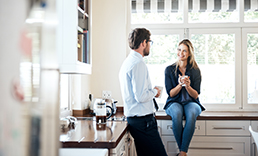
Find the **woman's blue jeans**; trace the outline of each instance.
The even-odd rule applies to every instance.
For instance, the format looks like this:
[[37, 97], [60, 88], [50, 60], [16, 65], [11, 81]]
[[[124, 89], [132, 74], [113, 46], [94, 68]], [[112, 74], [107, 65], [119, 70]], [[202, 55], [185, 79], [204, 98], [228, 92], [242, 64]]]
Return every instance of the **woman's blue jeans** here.
[[[189, 145], [190, 143], [195, 130], [195, 125], [197, 116], [199, 116], [201, 112], [202, 111], [200, 106], [195, 102], [190, 102], [185, 104], [181, 104], [176, 102], [174, 102], [166, 109], [166, 113], [172, 117], [172, 127], [175, 139], [176, 139], [178, 146], [180, 151], [188, 152]], [[183, 127], [183, 116], [185, 116], [185, 124]]]

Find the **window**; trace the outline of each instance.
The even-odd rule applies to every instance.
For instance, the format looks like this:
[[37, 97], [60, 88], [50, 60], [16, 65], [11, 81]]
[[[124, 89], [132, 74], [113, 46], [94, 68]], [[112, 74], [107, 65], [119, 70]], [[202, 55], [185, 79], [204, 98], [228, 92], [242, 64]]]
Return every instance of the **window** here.
[[241, 75], [239, 71], [241, 69], [238, 63], [241, 57], [240, 52], [241, 47], [240, 34], [240, 29], [234, 28], [236, 29], [192, 29], [189, 31], [190, 35], [190, 40], [192, 41], [195, 51], [195, 57], [201, 71], [202, 77], [200, 100], [205, 106], [209, 108], [213, 107], [212, 105], [216, 104], [216, 105], [220, 104], [230, 109], [235, 108], [241, 107], [241, 102], [238, 95], [240, 95], [240, 82], [239, 84]]
[[183, 21], [183, 11], [182, 13], [183, 0], [136, 0], [132, 0], [132, 13], [131, 15], [132, 23], [182, 23]]
[[248, 103], [258, 103], [258, 73], [255, 71], [258, 71], [258, 34], [249, 33], [248, 35], [247, 33], [247, 77], [248, 99]]
[[[149, 70], [149, 72], [152, 82], [153, 87], [156, 86], [162, 86], [163, 88], [162, 95], [160, 99], [157, 99], [157, 102], [163, 103], [162, 102], [166, 101], [167, 95], [164, 84], [164, 72], [166, 67], [176, 61], [177, 51], [176, 52], [177, 46], [177, 44], [181, 38], [179, 34], [178, 35], [179, 30], [173, 30], [175, 31], [166, 32], [167, 34], [162, 36], [162, 32], [152, 32], [152, 34], [151, 38], [154, 42], [151, 48], [151, 51], [149, 56], [148, 57], [144, 57], [144, 60]], [[160, 35], [155, 35], [156, 33]]]
[[256, 71], [258, 71], [258, 28], [244, 28], [242, 32], [243, 44], [243, 92], [244, 101], [243, 99], [244, 107], [244, 108], [248, 109], [252, 109], [257, 107], [258, 103], [258, 85], [257, 87], [258, 76]]
[[196, 23], [196, 22], [200, 23], [204, 23], [211, 22], [209, 23], [228, 22], [238, 22], [239, 20], [239, 9], [237, 8], [238, 4], [236, 0], [228, 0], [224, 1], [218, 0], [189, 0], [188, 7], [189, 5], [188, 9], [189, 23]]
[[[131, 28], [140, 27], [145, 27], [151, 31], [154, 43], [151, 49], [150, 56], [144, 58], [149, 70], [153, 86], [157, 85], [164, 86], [164, 71], [167, 66], [175, 62], [177, 58], [176, 54], [177, 44], [184, 38], [188, 38], [192, 41], [195, 51], [195, 57], [201, 71], [202, 77], [200, 100], [203, 105], [209, 110], [251, 110], [258, 107], [258, 73], [253, 71], [258, 71], [258, 15], [258, 1], [254, 0], [190, 0], [186, 1], [180, 0], [131, 0]], [[158, 100], [159, 104], [164, 104], [168, 95], [164, 88], [162, 97]], [[163, 13], [169, 13], [169, 18], [158, 17]], [[174, 12], [171, 8], [175, 7]], [[166, 8], [170, 8], [168, 12]]]
[[244, 0], [244, 21], [247, 22], [258, 22], [258, 1], [256, 0]]

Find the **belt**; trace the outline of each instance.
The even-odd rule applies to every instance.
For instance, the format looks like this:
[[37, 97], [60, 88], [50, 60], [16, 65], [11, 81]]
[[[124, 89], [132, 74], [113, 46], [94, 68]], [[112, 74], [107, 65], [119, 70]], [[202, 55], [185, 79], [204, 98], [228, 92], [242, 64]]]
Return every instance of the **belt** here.
[[151, 117], [155, 117], [155, 113], [150, 113], [152, 114], [148, 114], [144, 116], [139, 116], [127, 117], [130, 118], [144, 118]]

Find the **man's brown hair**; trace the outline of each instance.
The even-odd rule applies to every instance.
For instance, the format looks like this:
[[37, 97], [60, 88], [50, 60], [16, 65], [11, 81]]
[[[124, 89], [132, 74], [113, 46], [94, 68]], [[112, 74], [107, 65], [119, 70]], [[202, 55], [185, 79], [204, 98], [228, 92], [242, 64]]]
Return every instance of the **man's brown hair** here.
[[134, 50], [139, 48], [139, 45], [145, 40], [146, 40], [146, 44], [150, 39], [151, 34], [150, 31], [144, 28], [137, 28], [133, 30], [130, 34], [128, 39], [129, 43], [129, 47]]

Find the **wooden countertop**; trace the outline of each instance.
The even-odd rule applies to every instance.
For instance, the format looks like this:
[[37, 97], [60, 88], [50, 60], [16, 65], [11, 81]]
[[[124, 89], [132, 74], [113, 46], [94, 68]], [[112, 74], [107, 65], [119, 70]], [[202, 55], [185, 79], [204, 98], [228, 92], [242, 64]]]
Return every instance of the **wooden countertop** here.
[[[63, 148], [109, 148], [107, 149], [115, 148], [122, 138], [128, 129], [126, 121], [107, 121], [106, 126], [96, 124], [96, 121], [92, 120], [78, 120], [78, 123], [75, 129], [66, 130], [61, 132], [60, 139]], [[203, 111], [197, 118], [197, 120], [258, 120], [258, 111]], [[171, 120], [171, 117], [169, 116], [163, 110], [156, 113], [156, 120]], [[123, 112], [118, 112], [116, 115], [117, 119], [123, 116]], [[80, 116], [85, 118], [93, 116], [87, 114], [82, 116]]]
[[107, 121], [106, 125], [100, 125], [96, 124], [96, 121], [92, 120], [78, 120], [78, 122], [74, 129], [71, 129], [66, 131], [62, 131], [60, 137], [60, 142], [62, 143], [62, 147], [65, 148], [115, 148], [122, 138], [127, 131], [127, 122], [125, 121]]

